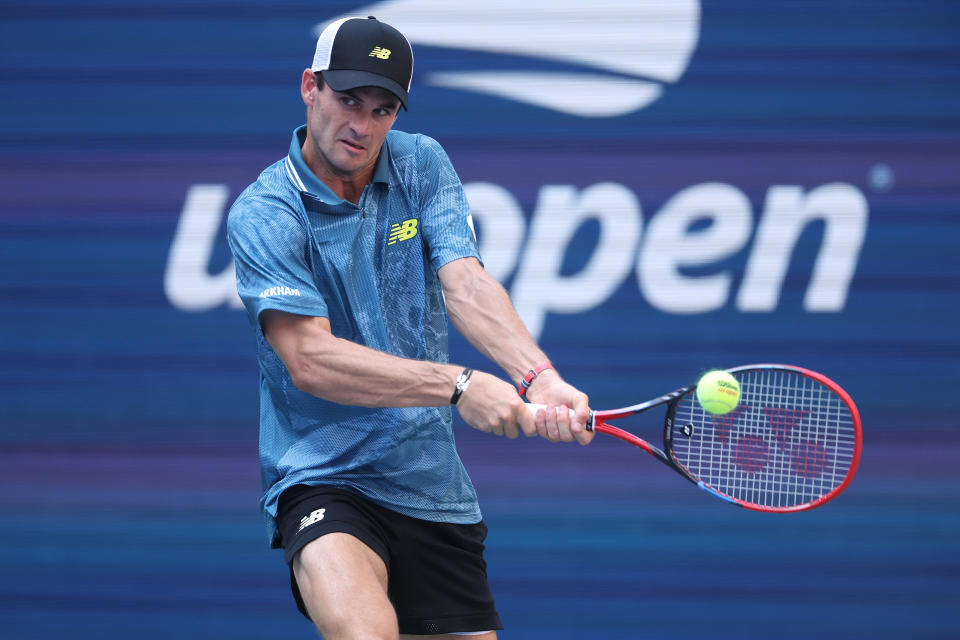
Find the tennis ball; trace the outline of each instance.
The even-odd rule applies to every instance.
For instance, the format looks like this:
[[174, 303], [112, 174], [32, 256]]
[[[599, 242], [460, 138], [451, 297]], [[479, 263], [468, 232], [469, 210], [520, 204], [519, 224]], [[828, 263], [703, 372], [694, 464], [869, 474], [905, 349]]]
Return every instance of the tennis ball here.
[[732, 375], [723, 370], [713, 370], [702, 376], [696, 387], [696, 395], [699, 403], [708, 413], [720, 415], [728, 413], [737, 407], [740, 397], [740, 385]]

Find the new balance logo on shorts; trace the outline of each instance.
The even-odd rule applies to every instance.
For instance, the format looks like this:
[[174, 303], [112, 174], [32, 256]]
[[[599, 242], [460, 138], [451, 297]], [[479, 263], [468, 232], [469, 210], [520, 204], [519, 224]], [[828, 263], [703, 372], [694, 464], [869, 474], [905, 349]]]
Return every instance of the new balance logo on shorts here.
[[324, 507], [311, 512], [308, 516], [302, 518], [299, 525], [298, 533], [307, 527], [320, 522], [324, 517], [325, 511]]

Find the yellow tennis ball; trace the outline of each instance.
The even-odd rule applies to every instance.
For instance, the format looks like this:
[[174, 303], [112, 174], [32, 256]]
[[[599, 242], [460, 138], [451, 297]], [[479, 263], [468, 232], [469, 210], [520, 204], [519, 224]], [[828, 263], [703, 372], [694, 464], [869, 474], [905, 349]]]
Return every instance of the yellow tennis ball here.
[[737, 407], [740, 397], [740, 386], [736, 379], [726, 371], [718, 370], [713, 370], [701, 377], [696, 387], [696, 395], [699, 403], [708, 413], [720, 415], [728, 413]]

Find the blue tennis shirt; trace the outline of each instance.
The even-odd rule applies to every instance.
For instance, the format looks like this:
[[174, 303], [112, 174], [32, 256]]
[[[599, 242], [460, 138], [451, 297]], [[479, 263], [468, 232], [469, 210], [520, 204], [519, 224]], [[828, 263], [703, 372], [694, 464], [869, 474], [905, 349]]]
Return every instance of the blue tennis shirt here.
[[443, 149], [429, 137], [389, 131], [372, 176], [357, 205], [339, 198], [309, 170], [300, 153], [306, 133], [305, 125], [294, 132], [287, 157], [271, 165], [237, 198], [228, 215], [227, 234], [236, 265], [237, 285], [255, 336], [260, 375], [260, 461], [264, 493], [260, 501], [272, 543], [277, 545], [275, 519], [279, 494], [294, 484], [325, 484], [351, 489], [398, 513], [435, 522], [474, 523], [481, 519], [476, 494], [455, 448], [450, 407], [366, 408], [328, 402], [295, 388], [287, 368], [263, 336], [259, 315], [267, 309], [328, 318], [335, 336], [404, 358], [447, 362], [447, 317], [437, 270], [450, 260], [479, 255], [469, 221], [469, 209], [461, 183]]

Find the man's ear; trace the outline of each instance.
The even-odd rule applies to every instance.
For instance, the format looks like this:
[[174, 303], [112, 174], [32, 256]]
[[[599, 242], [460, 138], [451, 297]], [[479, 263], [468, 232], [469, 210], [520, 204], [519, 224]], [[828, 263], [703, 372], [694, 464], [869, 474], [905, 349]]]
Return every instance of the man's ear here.
[[312, 107], [317, 99], [317, 92], [313, 90], [317, 88], [316, 78], [313, 71], [309, 69], [304, 69], [301, 80], [301, 95], [303, 100], [306, 105]]

